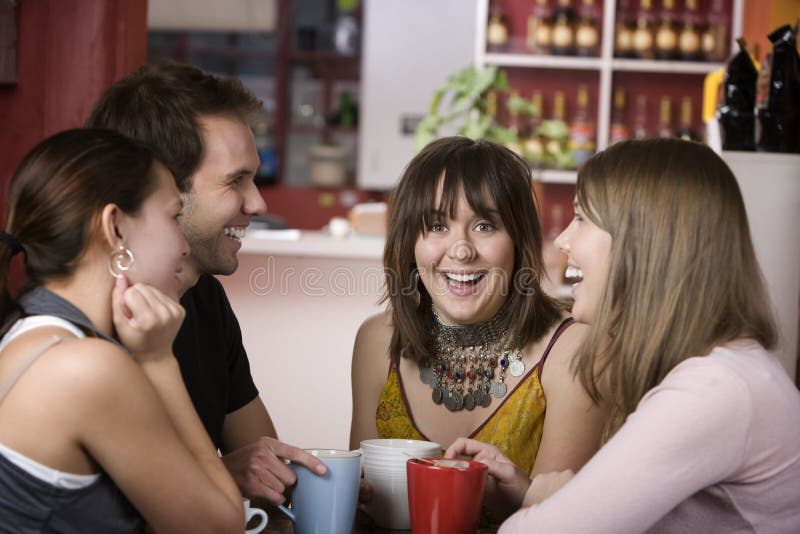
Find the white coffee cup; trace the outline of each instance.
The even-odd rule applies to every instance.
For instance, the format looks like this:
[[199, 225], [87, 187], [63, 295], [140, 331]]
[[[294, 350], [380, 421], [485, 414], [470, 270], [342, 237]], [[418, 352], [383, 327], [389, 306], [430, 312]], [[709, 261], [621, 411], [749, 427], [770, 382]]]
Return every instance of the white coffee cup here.
[[250, 507], [250, 499], [243, 499], [244, 512], [245, 516], [245, 523], [247, 526], [254, 517], [259, 517], [260, 519], [257, 525], [245, 531], [246, 534], [257, 534], [266, 528], [268, 521], [267, 513], [263, 510], [255, 507]]

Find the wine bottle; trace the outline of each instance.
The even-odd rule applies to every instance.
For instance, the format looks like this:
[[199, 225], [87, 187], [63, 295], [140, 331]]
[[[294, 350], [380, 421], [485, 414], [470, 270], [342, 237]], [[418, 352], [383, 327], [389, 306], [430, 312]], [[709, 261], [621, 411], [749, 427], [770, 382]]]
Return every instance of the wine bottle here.
[[629, 139], [631, 135], [630, 129], [627, 124], [625, 118], [625, 90], [621, 87], [617, 87], [614, 92], [612, 113], [611, 118], [609, 137], [609, 145]]
[[727, 18], [725, 14], [723, 0], [711, 0], [711, 4], [707, 19], [707, 25], [702, 38], [702, 49], [704, 57], [707, 61], [711, 61], [718, 62], [726, 59], [727, 49]]
[[640, 0], [639, 9], [637, 13], [632, 43], [633, 47], [633, 55], [638, 58], [645, 59], [650, 59], [653, 57], [654, 35], [654, 15], [651, 0]]
[[508, 20], [502, 6], [498, 0], [493, 0], [491, 4], [487, 26], [486, 41], [487, 39], [487, 50], [495, 52], [499, 51], [503, 51], [507, 49], [510, 41], [510, 33]]
[[757, 149], [761, 151], [800, 153], [800, 70], [797, 49], [797, 26], [784, 25], [768, 35], [772, 45], [772, 50], [765, 61], [759, 76], [756, 110], [756, 129]]
[[649, 133], [647, 127], [647, 99], [646, 95], [641, 94], [637, 95], [634, 121], [633, 138], [636, 139], [644, 139], [649, 137]]
[[617, 9], [614, 33], [614, 56], [624, 58], [633, 57], [633, 42], [634, 22], [631, 15], [632, 11], [630, 6], [631, 0], [619, 0], [617, 3]]
[[526, 44], [530, 52], [537, 54], [549, 54], [552, 44], [552, 37], [553, 23], [552, 19], [553, 13], [549, 0], [536, 0], [528, 19], [526, 40]]
[[678, 48], [681, 59], [691, 61], [698, 61], [702, 59], [701, 39], [701, 35], [699, 27], [701, 19], [697, 6], [697, 0], [685, 0], [685, 7], [683, 17], [683, 26], [678, 38]]
[[723, 150], [755, 151], [755, 123], [756, 89], [758, 77], [758, 72], [751, 58], [748, 53], [745, 41], [741, 38], [736, 40], [740, 49], [729, 62], [724, 76], [720, 102], [716, 114], [719, 123]]
[[683, 97], [681, 101], [681, 107], [679, 127], [675, 134], [678, 138], [689, 141], [698, 141], [699, 137], [692, 128], [692, 102], [690, 97]]
[[576, 51], [579, 56], [598, 56], [600, 39], [598, 25], [599, 10], [594, 0], [582, 0], [578, 13], [578, 20], [575, 32]]
[[552, 38], [552, 53], [558, 55], [575, 55], [575, 20], [576, 16], [571, 4], [571, 0], [558, 0], [558, 6], [554, 14], [554, 18]]
[[660, 15], [660, 22], [655, 32], [655, 57], [659, 59], [672, 60], [677, 58], [678, 46], [678, 34], [674, 0], [662, 0], [662, 7]]
[[580, 85], [578, 89], [576, 107], [569, 133], [569, 145], [573, 152], [576, 164], [579, 168], [594, 152], [595, 148], [596, 129], [588, 108], [588, 89], [586, 85]]
[[661, 99], [659, 114], [659, 120], [657, 134], [659, 138], [667, 138], [674, 137], [674, 133], [672, 128], [671, 111], [671, 102], [669, 97], [665, 96]]
[[544, 113], [543, 104], [543, 97], [541, 91], [534, 91], [531, 97], [531, 104], [539, 112], [530, 117], [526, 131], [527, 133], [521, 140], [523, 154], [530, 164], [541, 165], [544, 155], [544, 149], [543, 140], [538, 131]]

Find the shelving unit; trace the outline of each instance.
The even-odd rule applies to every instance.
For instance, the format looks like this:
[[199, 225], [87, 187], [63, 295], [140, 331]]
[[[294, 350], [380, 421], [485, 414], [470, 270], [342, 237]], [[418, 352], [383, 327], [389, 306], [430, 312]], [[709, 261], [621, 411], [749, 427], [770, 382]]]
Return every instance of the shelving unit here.
[[[476, 21], [477, 25], [475, 35], [474, 62], [477, 67], [492, 65], [517, 69], [544, 69], [581, 71], [587, 73], [597, 73], [596, 131], [596, 150], [601, 150], [608, 145], [609, 129], [611, 114], [613, 84], [616, 76], [626, 73], [641, 73], [645, 75], [703, 75], [722, 67], [722, 63], [677, 61], [623, 59], [614, 57], [614, 31], [617, 6], [616, 0], [604, 0], [601, 25], [602, 31], [599, 57], [582, 57], [528, 54], [516, 52], [486, 52], [486, 31], [489, 9], [489, 0], [478, 0]], [[745, 0], [732, 0], [730, 51], [735, 49], [735, 38], [742, 34], [742, 16]], [[548, 183], [575, 183], [575, 171], [557, 171], [547, 170], [540, 173], [541, 181]], [[520, 0], [505, 0], [510, 4]]]

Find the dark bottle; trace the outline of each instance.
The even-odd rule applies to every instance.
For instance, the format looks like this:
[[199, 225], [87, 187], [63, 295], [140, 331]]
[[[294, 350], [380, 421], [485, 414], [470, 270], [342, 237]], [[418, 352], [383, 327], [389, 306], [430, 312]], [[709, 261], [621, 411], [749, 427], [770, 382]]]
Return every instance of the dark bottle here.
[[698, 61], [702, 59], [702, 37], [700, 29], [701, 21], [701, 17], [698, 10], [697, 0], [685, 0], [685, 8], [683, 18], [683, 26], [678, 39], [678, 48], [681, 59], [692, 61]]
[[752, 60], [747, 51], [745, 42], [741, 38], [736, 40], [740, 50], [734, 56], [728, 64], [721, 89], [720, 101], [716, 114], [719, 123], [723, 150], [729, 150], [750, 151], [755, 150], [754, 136], [755, 132], [755, 97], [758, 72]]
[[556, 55], [575, 55], [575, 28], [576, 16], [575, 12], [571, 6], [571, 0], [558, 0], [558, 6], [554, 14], [554, 18], [552, 36], [552, 53]]
[[674, 0], [662, 0], [662, 4], [660, 21], [655, 31], [655, 57], [659, 59], [664, 59], [669, 60], [676, 59], [678, 55], [678, 31], [674, 4]]
[[548, 0], [536, 0], [528, 19], [526, 40], [526, 44], [529, 51], [536, 54], [549, 54], [552, 42], [552, 17], [553, 11]]
[[599, 10], [594, 0], [582, 0], [578, 12], [578, 20], [575, 31], [576, 53], [581, 56], [597, 56], [599, 51], [600, 37], [598, 26]]
[[633, 56], [642, 59], [652, 59], [654, 50], [654, 28], [655, 16], [652, 9], [652, 4], [651, 0], [640, 0], [639, 9], [636, 16], [635, 27], [633, 33], [632, 46]]
[[756, 107], [756, 129], [757, 149], [761, 151], [800, 153], [800, 71], [797, 49], [797, 26], [784, 25], [768, 35], [773, 47], [762, 67], [758, 83], [758, 93]]
[[491, 5], [487, 25], [486, 38], [487, 50], [494, 52], [504, 51], [508, 48], [510, 39], [510, 33], [508, 19], [502, 6], [498, 0], [494, 0]]
[[708, 61], [720, 62], [726, 60], [727, 44], [728, 39], [727, 30], [727, 18], [725, 13], [723, 0], [712, 0], [709, 12], [707, 18], [707, 24], [702, 37], [702, 49], [704, 57]]
[[628, 58], [633, 56], [633, 36], [635, 23], [632, 17], [631, 0], [619, 0], [617, 3], [617, 9], [614, 33], [614, 53], [615, 57]]
[[674, 133], [672, 129], [671, 110], [672, 105], [669, 97], [665, 96], [661, 100], [659, 114], [659, 119], [657, 132], [657, 136], [661, 138], [667, 138], [674, 137]]
[[621, 87], [615, 88], [613, 99], [613, 108], [611, 116], [609, 139], [609, 145], [629, 139], [631, 135], [630, 129], [626, 123], [625, 102], [625, 90]]

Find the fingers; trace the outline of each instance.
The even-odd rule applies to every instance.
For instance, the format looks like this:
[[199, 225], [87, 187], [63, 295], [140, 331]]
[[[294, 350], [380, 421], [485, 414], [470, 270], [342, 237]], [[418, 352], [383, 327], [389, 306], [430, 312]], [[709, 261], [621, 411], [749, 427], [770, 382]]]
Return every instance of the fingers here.
[[496, 457], [502, 455], [497, 447], [471, 439], [461, 437], [457, 439], [445, 452], [445, 458], [470, 458], [477, 459], [478, 454], [484, 457]]
[[269, 440], [269, 446], [272, 451], [277, 457], [289, 460], [293, 463], [302, 465], [319, 475], [324, 475], [327, 471], [327, 466], [321, 460], [302, 449], [281, 442], [270, 438], [263, 438]]
[[363, 476], [360, 480], [358, 499], [359, 503], [368, 503], [372, 501], [373, 495], [373, 490], [371, 485]]

